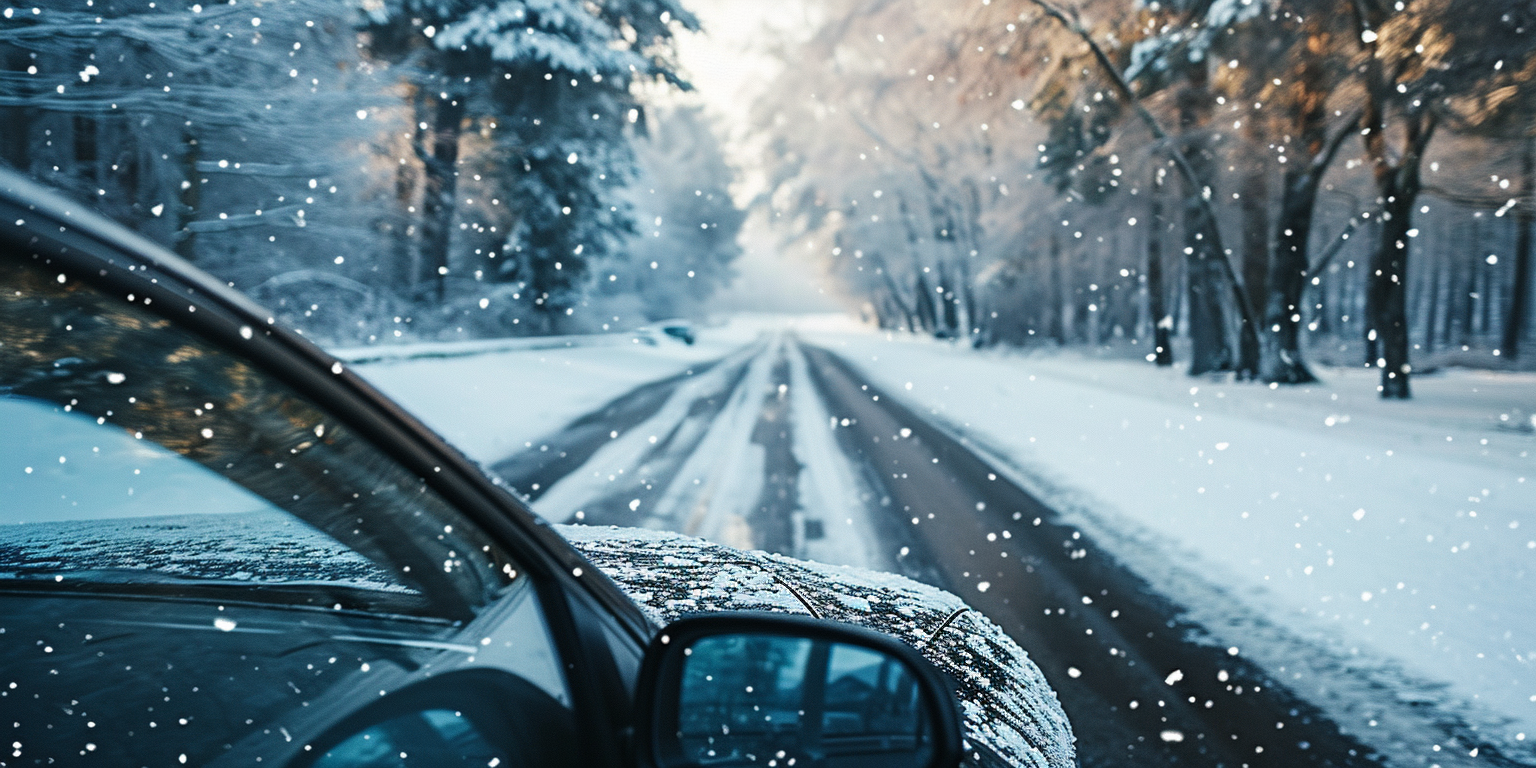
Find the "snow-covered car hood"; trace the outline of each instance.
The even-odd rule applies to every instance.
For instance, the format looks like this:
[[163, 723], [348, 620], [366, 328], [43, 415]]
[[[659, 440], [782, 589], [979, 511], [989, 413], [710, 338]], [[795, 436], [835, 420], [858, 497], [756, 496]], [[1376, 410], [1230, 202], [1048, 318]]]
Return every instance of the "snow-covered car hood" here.
[[759, 551], [744, 551], [677, 534], [636, 528], [557, 525], [558, 532], [617, 583], [659, 626], [691, 613], [734, 610], [761, 610], [806, 614], [870, 628], [907, 642], [953, 679], [962, 708], [966, 740], [985, 749], [967, 748], [968, 763], [994, 764], [984, 753], [990, 751], [1010, 765], [1032, 768], [1068, 768], [1075, 765], [1074, 736], [1055, 694], [1027, 653], [994, 624], [955, 595], [896, 575], [798, 560]]

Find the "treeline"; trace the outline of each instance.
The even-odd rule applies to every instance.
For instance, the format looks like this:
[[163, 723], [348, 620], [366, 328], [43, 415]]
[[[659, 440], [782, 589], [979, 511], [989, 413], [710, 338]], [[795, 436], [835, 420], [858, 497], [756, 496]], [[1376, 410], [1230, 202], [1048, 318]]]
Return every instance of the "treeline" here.
[[1536, 7], [1512, 0], [1463, 5], [1447, 0], [1079, 0], [998, 0], [950, 8], [904, 0], [835, 0], [826, 5], [824, 25], [790, 56], [813, 65], [788, 69], [758, 106], [769, 133], [773, 215], [786, 239], [822, 255], [882, 325], [991, 344], [1135, 342], [1152, 362], [1172, 366], [1177, 346], [1193, 374], [1230, 371], [1240, 378], [1282, 385], [1314, 381], [1308, 359], [1379, 367], [1383, 397], [1408, 397], [1415, 364], [1513, 365], [1529, 344], [1536, 98]]
[[[725, 190], [732, 177], [696, 108], [648, 108], [647, 96], [685, 88], [674, 61], [674, 36], [699, 24], [676, 0], [368, 0], [360, 4], [306, 0], [189, 2], [185, 0], [49, 0], [34, 7], [6, 9], [0, 23], [0, 161], [77, 195], [281, 312], [283, 319], [333, 343], [593, 330], [689, 312], [727, 275], [740, 218]], [[687, 190], [655, 181], [675, 174], [689, 176]], [[650, 133], [658, 113], [673, 129]], [[617, 284], [642, 287], [618, 301]], [[661, 226], [680, 216], [681, 230]], [[658, 256], [658, 240], [674, 247]]]

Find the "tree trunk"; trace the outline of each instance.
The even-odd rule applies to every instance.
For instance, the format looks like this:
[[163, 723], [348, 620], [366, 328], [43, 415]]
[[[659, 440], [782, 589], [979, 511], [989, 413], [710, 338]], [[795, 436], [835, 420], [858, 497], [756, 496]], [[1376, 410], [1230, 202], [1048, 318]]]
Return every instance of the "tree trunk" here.
[[1301, 305], [1309, 273], [1308, 248], [1313, 220], [1313, 212], [1322, 171], [1295, 162], [1285, 173], [1277, 236], [1268, 276], [1269, 292], [1266, 300], [1262, 338], [1266, 348], [1261, 360], [1261, 380], [1272, 383], [1297, 384], [1314, 382], [1316, 378], [1303, 362], [1299, 348]]
[[916, 294], [915, 303], [915, 313], [920, 330], [924, 332], [934, 332], [937, 328], [937, 315], [932, 293], [926, 282], [922, 272], [918, 271], [916, 279], [915, 290]]
[[431, 295], [417, 295], [417, 301], [433, 297], [440, 305], [446, 298], [446, 280], [453, 220], [456, 209], [457, 166], [461, 125], [466, 109], [463, 97], [449, 90], [447, 98], [439, 97], [432, 111], [431, 155], [424, 159], [423, 211], [419, 267], [417, 286], [431, 286]]
[[890, 301], [899, 312], [906, 330], [916, 333], [917, 327], [913, 311], [904, 299], [883, 257], [877, 252], [870, 252], [870, 258], [876, 270], [882, 277]]
[[[1481, 342], [1487, 339], [1490, 327], [1491, 271], [1485, 260], [1485, 250], [1479, 249], [1475, 254], [1473, 263], [1475, 306], [1473, 321], [1476, 341]], [[1497, 248], [1496, 240], [1490, 247]]]
[[[1447, 324], [1447, 343], [1453, 345], [1465, 346], [1470, 344], [1473, 304], [1471, 295], [1474, 290], [1473, 283], [1473, 270], [1469, 265], [1462, 269], [1460, 264], [1452, 264], [1452, 275], [1451, 318]], [[1467, 236], [1465, 242], [1471, 243], [1471, 251], [1474, 255], [1480, 249], [1478, 244], [1480, 232], [1477, 219], [1473, 219], [1466, 226]], [[1459, 261], [1466, 257], [1462, 254], [1457, 252], [1456, 257]]]
[[1380, 24], [1366, 17], [1366, 5], [1356, 4], [1356, 26], [1371, 53], [1362, 69], [1365, 76], [1365, 109], [1362, 120], [1365, 150], [1370, 159], [1381, 208], [1379, 239], [1367, 270], [1367, 337], [1375, 342], [1379, 356], [1374, 363], [1381, 369], [1379, 392], [1382, 399], [1407, 399], [1411, 396], [1409, 352], [1410, 346], [1406, 296], [1411, 222], [1414, 206], [1422, 187], [1421, 168], [1423, 155], [1437, 127], [1437, 115], [1416, 99], [1409, 105], [1398, 105], [1398, 116], [1402, 123], [1402, 147], [1394, 161], [1388, 147], [1387, 108], [1394, 95], [1393, 79], [1384, 72], [1382, 60], [1378, 58], [1374, 33], [1368, 40], [1363, 33]]
[[1207, 87], [1204, 62], [1191, 65], [1188, 84], [1178, 95], [1179, 123], [1181, 134], [1180, 149], [1195, 179], [1184, 179], [1183, 210], [1191, 356], [1190, 375], [1234, 369], [1236, 361], [1229, 345], [1223, 303], [1223, 271], [1219, 262], [1224, 256], [1216, 249], [1216, 238], [1206, 236], [1218, 226], [1203, 198], [1213, 186], [1214, 158], [1203, 128], [1213, 103], [1212, 97]]
[[1047, 258], [1047, 296], [1046, 335], [1060, 345], [1066, 344], [1066, 335], [1064, 326], [1065, 304], [1063, 300], [1064, 282], [1060, 253], [1059, 236], [1053, 231], [1050, 237]]
[[410, 98], [414, 124], [408, 138], [411, 150], [418, 163], [402, 162], [395, 171], [395, 215], [388, 225], [391, 230], [391, 244], [393, 248], [393, 273], [386, 278], [399, 296], [414, 297], [419, 288], [418, 280], [421, 273], [421, 250], [418, 240], [421, 233], [418, 224], [421, 214], [417, 207], [421, 203], [420, 192], [423, 166], [430, 161], [427, 145], [426, 97], [422, 87], [412, 87]]
[[1526, 139], [1523, 146], [1522, 163], [1521, 198], [1515, 210], [1515, 219], [1517, 230], [1514, 254], [1513, 280], [1510, 291], [1509, 311], [1504, 326], [1503, 338], [1500, 347], [1502, 354], [1512, 361], [1517, 360], [1527, 325], [1529, 309], [1533, 216], [1532, 204], [1536, 202], [1536, 190], [1536, 140]]
[[1381, 370], [1380, 392], [1383, 399], [1406, 399], [1410, 397], [1410, 345], [1407, 312], [1407, 273], [1412, 213], [1421, 187], [1420, 166], [1424, 150], [1435, 128], [1434, 116], [1427, 113], [1407, 118], [1405, 151], [1395, 167], [1377, 155], [1376, 181], [1383, 203], [1381, 238], [1373, 256], [1368, 277], [1372, 312], [1367, 320], [1379, 346], [1376, 364]]
[[959, 276], [956, 288], [957, 298], [963, 306], [965, 320], [964, 327], [967, 337], [974, 341], [982, 338], [986, 334], [982, 333], [985, 322], [974, 290], [968, 257], [962, 257], [957, 268]]
[[952, 338], [960, 334], [960, 325], [957, 294], [954, 286], [950, 279], [950, 274], [948, 270], [941, 267], [938, 278], [940, 282], [937, 292], [942, 303], [942, 309], [943, 335]]
[[[1266, 286], [1270, 268], [1270, 238], [1269, 195], [1267, 181], [1270, 167], [1262, 150], [1262, 143], [1255, 143], [1254, 157], [1248, 158], [1243, 174], [1240, 201], [1244, 231], [1241, 240], [1243, 252], [1242, 266], [1243, 288], [1250, 307], [1260, 311], [1267, 303]], [[1253, 135], [1256, 142], [1263, 142], [1262, 135]], [[1255, 125], [1260, 121], [1251, 118], [1247, 123]], [[1296, 163], [1292, 163], [1287, 171], [1295, 170]], [[1290, 175], [1288, 171], [1286, 178], [1289, 187]], [[1310, 220], [1310, 207], [1307, 214]]]
[[1436, 262], [1429, 266], [1429, 272], [1427, 276], [1427, 294], [1425, 304], [1425, 323], [1422, 350], [1426, 355], [1433, 354], [1436, 347], [1441, 302], [1440, 295], [1444, 278], [1444, 247], [1438, 249]]
[[1171, 366], [1174, 361], [1171, 345], [1171, 333], [1174, 321], [1166, 306], [1167, 299], [1164, 283], [1162, 235], [1166, 226], [1161, 192], [1164, 178], [1163, 168], [1156, 171], [1153, 185], [1149, 188], [1150, 208], [1149, 212], [1146, 263], [1146, 287], [1148, 299], [1148, 310], [1153, 330], [1154, 362], [1161, 367]]

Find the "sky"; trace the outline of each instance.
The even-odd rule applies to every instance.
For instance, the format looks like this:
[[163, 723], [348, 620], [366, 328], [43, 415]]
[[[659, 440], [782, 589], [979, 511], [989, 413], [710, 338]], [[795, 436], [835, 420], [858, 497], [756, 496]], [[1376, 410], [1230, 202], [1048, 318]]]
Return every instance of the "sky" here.
[[[815, 6], [795, 0], [698, 0], [689, 6], [701, 19], [703, 33], [681, 35], [678, 41], [679, 60], [696, 91], [681, 98], [704, 104], [725, 149], [728, 161], [738, 170], [738, 179], [732, 191], [739, 205], [747, 206], [764, 188], [760, 157], [763, 150], [752, 131], [751, 104], [782, 67], [782, 61], [771, 53], [776, 45], [790, 42], [814, 28]], [[735, 264], [738, 276], [731, 286], [713, 298], [712, 307], [715, 311], [818, 313], [841, 310], [845, 305], [833, 283], [812, 259], [784, 252], [759, 211], [749, 218], [739, 239], [744, 252]]]

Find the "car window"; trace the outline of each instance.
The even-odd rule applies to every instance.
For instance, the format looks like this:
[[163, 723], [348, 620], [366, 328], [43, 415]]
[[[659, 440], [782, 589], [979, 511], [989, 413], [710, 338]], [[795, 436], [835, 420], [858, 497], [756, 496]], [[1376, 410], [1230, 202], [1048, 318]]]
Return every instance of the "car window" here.
[[70, 763], [87, 755], [109, 764], [206, 764], [218, 758], [244, 764], [297, 750], [331, 721], [437, 670], [479, 664], [510, 671], [529, 681], [549, 707], [570, 706], [556, 653], [536, 597], [517, 563], [423, 480], [319, 407], [237, 354], [218, 347], [144, 308], [144, 297], [115, 296], [64, 276], [0, 257], [0, 483], [0, 677], [13, 758]]
[[358, 733], [325, 753], [313, 763], [314, 768], [402, 768], [420, 763], [438, 766], [482, 766], [505, 763], [506, 759], [462, 714], [444, 709], [434, 709], [399, 716]]
[[7, 495], [0, 503], [0, 571], [7, 579], [97, 586], [181, 583], [194, 588], [269, 587], [260, 598], [321, 606], [374, 607], [461, 618], [492, 598], [517, 573], [514, 565], [419, 479], [279, 382], [163, 319], [81, 285], [24, 267], [0, 267], [8, 289], [0, 304], [0, 414], [15, 427], [0, 444]]
[[0, 559], [5, 579], [52, 580], [57, 584], [165, 584], [184, 579], [220, 584], [308, 585], [418, 597], [423, 593], [343, 543], [225, 477], [157, 443], [138, 438], [116, 425], [99, 424], [86, 413], [42, 400], [0, 395], [0, 420], [12, 427], [13, 438], [0, 443], [0, 465], [6, 469], [3, 490], [7, 500], [0, 510], [0, 540], [6, 544]]

